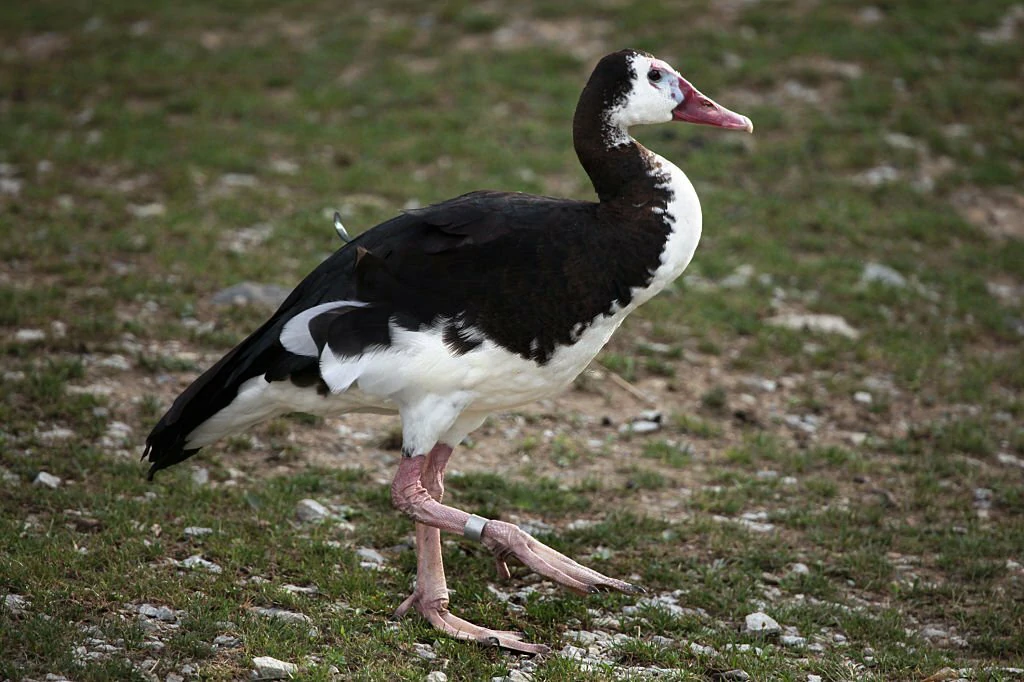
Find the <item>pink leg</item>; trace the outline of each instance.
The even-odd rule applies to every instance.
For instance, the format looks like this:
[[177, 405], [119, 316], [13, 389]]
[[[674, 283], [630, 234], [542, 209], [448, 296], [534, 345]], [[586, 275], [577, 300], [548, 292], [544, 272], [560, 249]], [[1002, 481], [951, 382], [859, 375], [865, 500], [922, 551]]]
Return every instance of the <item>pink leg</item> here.
[[[505, 559], [513, 555], [532, 570], [580, 594], [595, 593], [608, 590], [615, 590], [627, 593], [642, 593], [643, 589], [620, 580], [610, 578], [581, 565], [540, 542], [513, 524], [494, 520], [487, 522], [483, 532], [482, 543], [496, 555], [499, 575], [505, 578], [509, 575]], [[431, 496], [420, 481], [421, 456], [403, 459], [392, 485], [392, 500], [394, 505], [415, 521], [445, 531], [462, 534], [470, 516], [467, 512], [442, 504]]]
[[[396, 617], [401, 617], [413, 607], [436, 628], [453, 637], [472, 640], [491, 646], [499, 646], [527, 653], [546, 653], [549, 647], [521, 642], [521, 634], [509, 631], [492, 630], [477, 626], [448, 612], [449, 599], [444, 572], [439, 528], [416, 522], [417, 564], [417, 582], [414, 592], [396, 610]], [[418, 468], [418, 481], [431, 498], [439, 502], [443, 496], [443, 479], [444, 469], [452, 450], [449, 446], [438, 444], [425, 458], [416, 456], [416, 467], [409, 465], [409, 469]]]

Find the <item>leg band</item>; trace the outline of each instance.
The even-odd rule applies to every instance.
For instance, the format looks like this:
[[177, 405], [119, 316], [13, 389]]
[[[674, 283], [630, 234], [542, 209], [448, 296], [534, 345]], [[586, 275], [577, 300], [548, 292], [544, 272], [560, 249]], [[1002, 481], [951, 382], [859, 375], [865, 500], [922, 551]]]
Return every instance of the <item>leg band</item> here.
[[489, 520], [471, 513], [466, 521], [463, 533], [464, 537], [477, 541], [482, 540], [483, 531], [485, 526]]

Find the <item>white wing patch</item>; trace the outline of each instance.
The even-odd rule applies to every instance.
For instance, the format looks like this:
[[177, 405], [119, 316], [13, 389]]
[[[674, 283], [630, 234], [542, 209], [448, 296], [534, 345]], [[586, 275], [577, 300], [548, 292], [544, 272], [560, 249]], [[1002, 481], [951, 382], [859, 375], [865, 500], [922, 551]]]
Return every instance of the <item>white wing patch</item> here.
[[361, 355], [354, 357], [337, 357], [328, 345], [324, 349], [320, 357], [320, 376], [334, 395], [347, 391], [354, 382], [361, 377], [368, 366], [383, 354], [370, 350], [365, 350]]
[[336, 301], [318, 305], [308, 309], [296, 315], [287, 322], [282, 330], [279, 340], [286, 350], [297, 355], [312, 357], [318, 357], [318, 350], [309, 330], [309, 324], [312, 319], [327, 311], [343, 308], [356, 308], [367, 307], [367, 303], [359, 301]]

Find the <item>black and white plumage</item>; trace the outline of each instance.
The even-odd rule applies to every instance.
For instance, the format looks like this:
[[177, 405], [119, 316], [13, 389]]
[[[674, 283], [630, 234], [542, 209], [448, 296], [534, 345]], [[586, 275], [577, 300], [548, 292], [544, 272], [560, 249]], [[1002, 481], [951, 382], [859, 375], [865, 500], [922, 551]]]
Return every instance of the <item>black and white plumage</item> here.
[[[638, 144], [627, 132], [630, 125], [680, 120], [751, 131], [749, 119], [724, 109], [702, 95], [663, 61], [627, 49], [601, 59], [580, 98], [572, 127], [576, 151], [598, 194], [598, 203], [493, 191], [474, 192], [429, 207], [408, 211], [354, 238], [309, 274], [264, 325], [196, 380], [176, 401], [149, 435], [144, 456], [151, 462], [149, 474], [188, 458], [200, 448], [271, 417], [294, 410], [323, 415], [355, 411], [397, 412], [401, 417], [405, 458], [426, 456], [440, 445], [454, 447], [491, 412], [517, 406], [561, 391], [586, 367], [626, 316], [676, 278], [690, 262], [701, 233], [700, 205], [691, 183], [677, 167]], [[396, 499], [396, 504], [423, 525], [451, 530], [448, 523], [406, 510]]]

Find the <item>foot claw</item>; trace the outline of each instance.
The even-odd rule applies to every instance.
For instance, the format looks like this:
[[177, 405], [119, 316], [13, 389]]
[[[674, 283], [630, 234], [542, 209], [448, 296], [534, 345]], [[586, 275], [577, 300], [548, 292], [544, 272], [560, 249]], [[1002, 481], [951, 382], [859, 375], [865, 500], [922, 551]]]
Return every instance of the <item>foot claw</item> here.
[[514, 631], [494, 630], [478, 626], [450, 613], [447, 608], [447, 599], [440, 600], [434, 599], [426, 603], [415, 591], [403, 604], [408, 603], [437, 629], [450, 636], [458, 639], [473, 640], [484, 646], [493, 647], [501, 647], [522, 653], [535, 654], [547, 653], [550, 649], [545, 646], [522, 641], [522, 634]]

